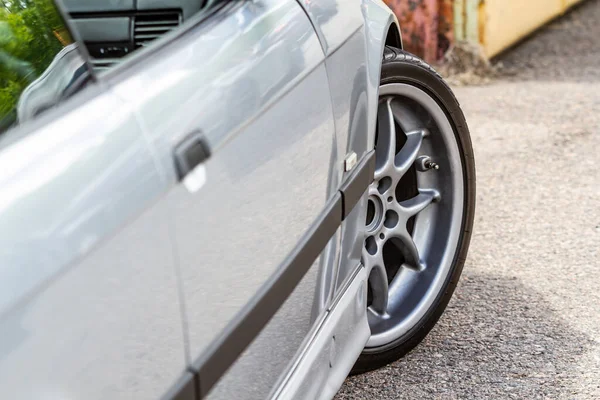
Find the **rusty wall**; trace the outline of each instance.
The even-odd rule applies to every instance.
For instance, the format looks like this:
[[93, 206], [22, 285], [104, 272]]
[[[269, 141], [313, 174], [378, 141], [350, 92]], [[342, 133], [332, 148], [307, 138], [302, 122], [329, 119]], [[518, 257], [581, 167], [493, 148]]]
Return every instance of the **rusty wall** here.
[[449, 47], [453, 40], [453, 0], [384, 0], [396, 15], [401, 25], [403, 40], [406, 49], [430, 62], [433, 62], [440, 59]]
[[489, 58], [504, 50], [549, 21], [583, 0], [383, 0], [393, 10], [400, 22], [404, 44], [406, 49], [432, 63], [440, 60], [454, 41], [480, 45], [485, 55]]

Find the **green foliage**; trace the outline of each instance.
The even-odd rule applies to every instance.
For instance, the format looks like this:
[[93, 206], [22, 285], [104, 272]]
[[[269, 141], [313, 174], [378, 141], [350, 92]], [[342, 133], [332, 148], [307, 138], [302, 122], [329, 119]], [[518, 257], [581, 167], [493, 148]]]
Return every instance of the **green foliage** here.
[[6, 126], [7, 120], [13, 120], [17, 103], [20, 95], [27, 86], [44, 72], [53, 60], [56, 54], [67, 44], [72, 42], [64, 23], [52, 0], [0, 0], [0, 126]]

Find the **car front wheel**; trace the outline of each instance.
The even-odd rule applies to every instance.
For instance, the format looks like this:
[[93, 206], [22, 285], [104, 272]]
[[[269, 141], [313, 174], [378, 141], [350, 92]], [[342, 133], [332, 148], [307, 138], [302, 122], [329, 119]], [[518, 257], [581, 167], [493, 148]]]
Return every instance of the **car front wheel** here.
[[362, 354], [353, 369], [353, 374], [375, 369], [400, 358], [421, 342], [436, 323], [449, 301], [458, 282], [468, 250], [475, 209], [475, 170], [472, 146], [467, 124], [456, 98], [440, 76], [428, 65], [417, 57], [398, 49], [386, 47], [384, 52], [379, 93], [378, 118], [375, 148], [376, 164], [373, 182], [368, 190], [368, 204], [366, 224], [367, 235], [364, 244], [362, 261], [370, 273], [368, 284], [368, 317], [371, 335]]

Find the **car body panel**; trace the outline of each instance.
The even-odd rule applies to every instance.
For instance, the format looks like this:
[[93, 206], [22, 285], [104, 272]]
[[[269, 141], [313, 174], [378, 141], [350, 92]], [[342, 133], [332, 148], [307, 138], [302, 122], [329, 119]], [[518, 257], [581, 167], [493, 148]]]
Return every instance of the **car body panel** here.
[[[369, 142], [371, 128], [368, 117], [369, 109], [366, 59], [355, 54], [366, 54], [364, 34], [364, 26], [347, 38], [337, 51], [328, 56], [326, 61], [335, 120], [338, 153], [343, 155], [356, 154], [359, 160], [371, 149], [373, 142]], [[359, 267], [366, 220], [366, 196], [356, 206], [350, 215], [343, 224], [341, 231], [342, 238], [339, 265], [335, 280], [335, 286], [338, 290], [343, 287], [345, 281], [354, 275], [353, 271]], [[342, 183], [348, 173], [341, 170], [338, 180]]]
[[[322, 49], [308, 18], [296, 1], [262, 0], [235, 4], [205, 23], [207, 28], [191, 31], [180, 41], [181, 45], [167, 50], [169, 55], [147, 59], [143, 69], [111, 83], [115, 93], [134, 104], [167, 176], [165, 201], [173, 208], [174, 235], [181, 272], [189, 338], [188, 356], [194, 359], [199, 358], [281, 264], [323, 209], [337, 188], [330, 185], [335, 132]], [[240, 365], [251, 365], [263, 372], [259, 380], [250, 372], [247, 377], [237, 376], [238, 384], [253, 376], [256, 398], [267, 395], [325, 308], [318, 309], [313, 303], [321, 272], [317, 261], [297, 289], [305, 298], [281, 309], [271, 322], [272, 326], [289, 325], [288, 340], [281, 337], [281, 328], [266, 329], [263, 336], [272, 331], [281, 339], [277, 345], [258, 339], [239, 361]], [[206, 180], [197, 192], [191, 193], [178, 182], [172, 158], [174, 146], [192, 130], [200, 130], [212, 155], [202, 166]], [[240, 384], [216, 387], [210, 398], [230, 398]]]
[[[0, 356], [0, 389], [14, 399], [44, 398], [51, 395], [59, 398], [120, 399], [151, 397], [166, 391], [186, 366], [181, 342], [182, 324], [174, 265], [168, 231], [168, 216], [165, 208], [152, 206], [161, 185], [161, 178], [147, 143], [128, 106], [110, 93], [98, 93], [79, 106], [71, 102], [55, 110], [56, 118], [28, 132], [18, 140], [3, 142], [0, 152], [2, 204], [0, 210], [0, 283], [0, 330], [2, 337]], [[25, 126], [8, 133], [18, 136]]]
[[367, 280], [366, 270], [361, 267], [356, 270], [352, 278], [348, 280], [348, 285], [342, 289], [318, 327], [308, 341], [303, 352], [297, 357], [293, 366], [277, 387], [272, 398], [287, 399], [331, 399], [336, 394], [362, 350], [362, 346], [358, 344], [366, 342], [370, 334], [367, 318], [366, 306], [367, 286], [363, 283]]
[[328, 56], [334, 52], [345, 43], [347, 39], [363, 26], [364, 20], [361, 11], [361, 0], [298, 0], [309, 16], [321, 41], [325, 54]]
[[278, 380], [285, 372], [291, 368], [290, 364], [304, 344], [309, 330], [314, 330], [325, 314], [320, 312], [314, 316], [309, 312], [312, 306], [317, 278], [320, 272], [317, 261], [311, 267], [294, 291], [252, 343], [232, 366], [208, 395], [207, 399], [266, 399], [275, 386]]
[[[339, 0], [298, 0], [309, 16], [318, 34], [327, 57], [326, 63], [335, 122], [337, 154], [343, 159], [354, 152], [359, 159], [374, 146], [377, 96], [379, 84], [379, 74], [384, 43], [391, 25], [397, 23], [393, 14], [387, 6], [378, 0], [352, 0], [351, 2]], [[351, 215], [344, 222], [341, 233], [342, 238], [339, 265], [335, 275], [335, 286], [339, 291], [355, 273], [359, 267], [365, 226], [367, 200], [365, 196], [357, 205]], [[344, 171], [340, 168], [335, 178], [340, 185], [344, 179]]]

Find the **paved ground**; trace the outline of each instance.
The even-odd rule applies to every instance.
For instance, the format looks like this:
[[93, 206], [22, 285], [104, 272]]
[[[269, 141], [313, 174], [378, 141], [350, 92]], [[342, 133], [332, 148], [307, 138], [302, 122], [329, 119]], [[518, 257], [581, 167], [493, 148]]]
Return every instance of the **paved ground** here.
[[404, 359], [382, 370], [348, 379], [337, 399], [422, 399], [505, 398], [534, 399], [539, 398], [600, 399], [600, 0], [591, 0], [497, 60], [512, 74], [483, 87], [456, 88], [456, 92], [469, 121], [474, 142], [478, 173], [477, 215], [470, 255], [459, 287], [446, 313], [424, 343]]

